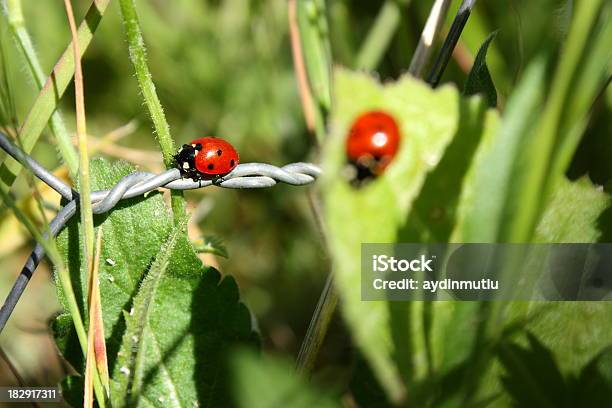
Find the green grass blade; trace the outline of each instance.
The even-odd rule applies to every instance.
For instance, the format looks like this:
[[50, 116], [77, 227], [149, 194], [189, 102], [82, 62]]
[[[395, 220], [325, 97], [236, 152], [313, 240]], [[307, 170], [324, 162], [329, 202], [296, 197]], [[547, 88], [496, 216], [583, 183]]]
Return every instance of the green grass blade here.
[[324, 112], [328, 111], [331, 106], [331, 70], [332, 66], [329, 39], [329, 29], [327, 24], [326, 15], [325, 4], [324, 0], [303, 0], [297, 2], [297, 8], [298, 24], [309, 81], [314, 95]]
[[553, 80], [552, 87], [543, 112], [533, 136], [533, 142], [525, 158], [529, 168], [518, 205], [518, 209], [509, 237], [513, 241], [522, 241], [529, 240], [536, 226], [538, 218], [542, 211], [550, 194], [550, 190], [560, 175], [550, 173], [554, 155], [555, 144], [563, 143], [566, 136], [559, 131], [564, 107], [571, 99], [572, 81], [579, 64], [601, 5], [601, 0], [593, 0], [577, 4], [568, 39]]
[[[39, 90], [43, 88], [46, 77], [45, 76], [36, 53], [30, 36], [25, 26], [20, 0], [8, 0], [7, 8], [4, 10], [8, 12], [7, 18], [9, 27], [27, 63], [33, 78]], [[57, 109], [53, 113], [49, 122], [49, 126], [57, 142], [58, 150], [63, 161], [66, 165], [72, 178], [76, 180], [76, 176], [78, 169], [78, 158], [60, 113]]]
[[562, 174], [567, 168], [586, 128], [592, 107], [595, 100], [604, 87], [609, 86], [607, 82], [612, 74], [612, 50], [610, 46], [610, 38], [612, 38], [612, 3], [607, 3], [599, 18], [599, 23], [589, 41], [589, 45], [584, 55], [581, 59], [581, 65], [572, 80], [572, 85], [569, 93], [570, 97], [565, 106], [559, 128], [562, 138], [555, 148], [554, 157], [550, 172], [555, 178]]
[[4, 41], [0, 33], [0, 128], [8, 135], [17, 133], [18, 121], [15, 103], [15, 99], [13, 87], [10, 78], [10, 67], [6, 53]]
[[[71, 42], [66, 48], [51, 74], [46, 81], [20, 130], [20, 135], [22, 142], [22, 147], [25, 153], [30, 153], [35, 145], [40, 135], [56, 108], [59, 100], [71, 81], [74, 73], [74, 56]], [[94, 0], [78, 30], [79, 46], [80, 52], [84, 53], [90, 43], [110, 0]], [[0, 178], [5, 185], [10, 187], [21, 169], [21, 165], [10, 157], [6, 157], [0, 168]]]
[[[75, 91], [76, 131], [78, 140], [79, 152], [79, 163], [78, 180], [80, 197], [79, 208], [81, 222], [84, 226], [84, 252], [86, 260], [88, 275], [89, 278], [93, 272], [94, 242], [94, 229], [91, 196], [89, 162], [87, 140], [86, 122], [83, 79], [83, 75], [81, 63], [81, 55], [78, 42], [78, 34], [77, 27], [73, 12], [71, 0], [65, 0], [64, 2], [72, 39], [73, 50], [75, 63], [74, 82]], [[99, 373], [96, 368], [93, 375], [93, 385], [97, 400], [100, 407], [104, 408], [107, 395], [103, 392]], [[87, 350], [88, 344], [84, 349], [84, 355], [88, 355]]]
[[386, 0], [377, 16], [373, 26], [370, 30], [356, 58], [356, 68], [360, 69], [371, 70], [375, 69], [382, 58], [390, 43], [399, 25], [401, 18], [401, 7], [405, 5], [406, 1], [394, 0]]
[[514, 198], [520, 193], [523, 179], [519, 167], [520, 159], [524, 153], [531, 133], [532, 124], [539, 110], [543, 96], [544, 60], [535, 62], [526, 72], [524, 78], [508, 102], [506, 111], [501, 125], [491, 139], [479, 147], [462, 191], [455, 228], [450, 242], [503, 242], [506, 238], [504, 228], [508, 223], [514, 222], [513, 214], [520, 203]]

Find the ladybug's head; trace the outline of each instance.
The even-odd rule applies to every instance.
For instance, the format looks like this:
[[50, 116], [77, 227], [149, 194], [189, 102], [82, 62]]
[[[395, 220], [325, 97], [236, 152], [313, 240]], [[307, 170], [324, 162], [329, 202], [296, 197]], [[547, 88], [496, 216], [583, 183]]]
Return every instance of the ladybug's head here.
[[190, 175], [196, 170], [195, 163], [195, 158], [198, 152], [202, 150], [202, 145], [198, 143], [196, 144], [185, 144], [179, 149], [177, 153], [174, 157], [176, 167], [182, 172], [180, 173]]

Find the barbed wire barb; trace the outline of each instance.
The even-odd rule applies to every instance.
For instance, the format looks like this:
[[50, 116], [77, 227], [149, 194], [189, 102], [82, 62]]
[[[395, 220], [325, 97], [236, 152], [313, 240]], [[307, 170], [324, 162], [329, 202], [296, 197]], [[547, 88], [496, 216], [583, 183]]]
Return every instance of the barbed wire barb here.
[[[171, 169], [159, 174], [144, 172], [134, 172], [122, 178], [112, 189], [93, 191], [91, 197], [93, 213], [98, 214], [109, 212], [122, 200], [136, 197], [159, 188], [186, 190], [215, 186], [232, 189], [270, 188], [279, 183], [297, 186], [301, 186], [313, 183], [321, 173], [320, 168], [314, 164], [298, 162], [279, 167], [264, 163], [250, 163], [240, 164], [231, 172], [224, 176], [209, 180], [195, 180], [182, 178], [179, 169]], [[50, 224], [50, 233], [44, 234], [44, 239], [55, 238], [76, 212], [79, 205], [79, 196], [77, 192], [46, 169], [12, 142], [8, 137], [0, 131], [0, 147], [20, 163], [33, 172], [35, 176], [59, 193], [68, 203], [62, 207]], [[1, 333], [39, 263], [45, 255], [43, 246], [37, 243], [20, 273], [0, 310], [0, 333]]]

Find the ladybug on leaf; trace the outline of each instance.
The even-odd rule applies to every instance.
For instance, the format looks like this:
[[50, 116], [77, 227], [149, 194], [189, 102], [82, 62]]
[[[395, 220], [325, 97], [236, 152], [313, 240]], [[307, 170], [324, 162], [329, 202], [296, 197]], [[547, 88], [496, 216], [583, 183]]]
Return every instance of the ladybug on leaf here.
[[359, 183], [365, 180], [380, 176], [391, 162], [399, 150], [400, 140], [400, 133], [398, 125], [393, 117], [382, 111], [368, 111], [357, 117], [350, 129], [346, 142], [346, 154], [348, 161], [355, 170], [354, 182]]

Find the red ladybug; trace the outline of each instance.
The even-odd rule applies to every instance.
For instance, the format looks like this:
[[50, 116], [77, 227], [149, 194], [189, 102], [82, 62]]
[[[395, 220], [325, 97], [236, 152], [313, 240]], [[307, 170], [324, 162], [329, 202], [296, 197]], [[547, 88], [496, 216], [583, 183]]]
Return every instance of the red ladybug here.
[[351, 128], [346, 143], [346, 152], [349, 162], [356, 167], [358, 180], [379, 176], [390, 163], [398, 151], [400, 142], [400, 135], [399, 128], [394, 118], [385, 112], [379, 111], [369, 111], [358, 116]]
[[215, 177], [224, 175], [232, 171], [239, 164], [239, 155], [232, 145], [226, 141], [222, 139], [211, 137], [207, 137], [194, 140], [188, 144], [184, 144], [174, 157], [177, 168], [180, 170], [182, 175], [196, 180], [211, 179]]

